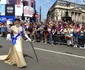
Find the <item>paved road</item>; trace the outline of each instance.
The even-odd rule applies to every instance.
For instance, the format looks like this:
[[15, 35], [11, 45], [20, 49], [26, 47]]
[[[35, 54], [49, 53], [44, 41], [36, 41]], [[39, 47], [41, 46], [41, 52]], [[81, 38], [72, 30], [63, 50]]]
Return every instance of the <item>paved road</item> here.
[[[33, 43], [34, 46], [39, 59], [39, 61], [37, 64], [36, 59], [35, 57], [30, 43], [28, 42], [24, 42], [23, 45], [23, 49], [25, 57], [26, 63], [27, 63], [27, 67], [25, 68], [18, 68], [15, 66], [11, 66], [7, 64], [4, 63], [4, 61], [0, 61], [0, 70], [85, 70], [85, 49], [74, 48], [65, 46], [66, 45], [59, 45], [53, 46], [49, 44], [37, 43]], [[2, 55], [7, 54], [11, 45], [10, 46], [11, 42], [10, 41], [6, 41], [4, 38], [0, 38], [0, 45], [4, 46], [1, 48], [0, 49], [0, 55]]]

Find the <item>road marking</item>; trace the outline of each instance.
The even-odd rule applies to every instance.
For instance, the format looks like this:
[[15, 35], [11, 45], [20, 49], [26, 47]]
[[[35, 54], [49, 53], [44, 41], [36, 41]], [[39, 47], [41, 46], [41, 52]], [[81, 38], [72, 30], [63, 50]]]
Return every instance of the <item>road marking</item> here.
[[63, 55], [74, 57], [79, 58], [85, 59], [85, 57], [83, 56], [75, 55], [66, 53], [55, 51], [45, 49], [39, 48], [37, 48], [35, 47], [36, 50], [40, 50], [41, 51], [53, 53]]

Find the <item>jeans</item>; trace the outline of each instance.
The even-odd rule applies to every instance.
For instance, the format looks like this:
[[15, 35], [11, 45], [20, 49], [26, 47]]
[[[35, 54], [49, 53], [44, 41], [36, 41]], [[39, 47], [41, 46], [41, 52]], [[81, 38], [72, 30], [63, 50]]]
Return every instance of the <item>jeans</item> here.
[[78, 35], [73, 37], [74, 39], [74, 44], [77, 45], [78, 45]]
[[53, 44], [52, 35], [53, 34], [49, 33], [49, 43]]

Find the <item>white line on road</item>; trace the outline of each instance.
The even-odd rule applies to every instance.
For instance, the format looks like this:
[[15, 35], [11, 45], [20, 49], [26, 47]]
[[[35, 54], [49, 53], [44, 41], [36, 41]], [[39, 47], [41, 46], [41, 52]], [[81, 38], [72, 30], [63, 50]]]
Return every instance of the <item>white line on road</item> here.
[[41, 50], [41, 51], [53, 53], [63, 55], [74, 57], [79, 58], [85, 59], [85, 57], [83, 56], [76, 55], [65, 53], [56, 51], [48, 50], [40, 48], [34, 48], [37, 50]]

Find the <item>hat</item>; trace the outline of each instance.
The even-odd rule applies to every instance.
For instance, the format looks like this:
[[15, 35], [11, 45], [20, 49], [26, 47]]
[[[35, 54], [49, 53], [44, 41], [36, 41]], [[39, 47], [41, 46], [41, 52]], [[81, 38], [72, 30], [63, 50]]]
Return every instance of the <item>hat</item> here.
[[20, 19], [17, 19], [16, 17], [15, 21], [19, 21], [20, 23]]

